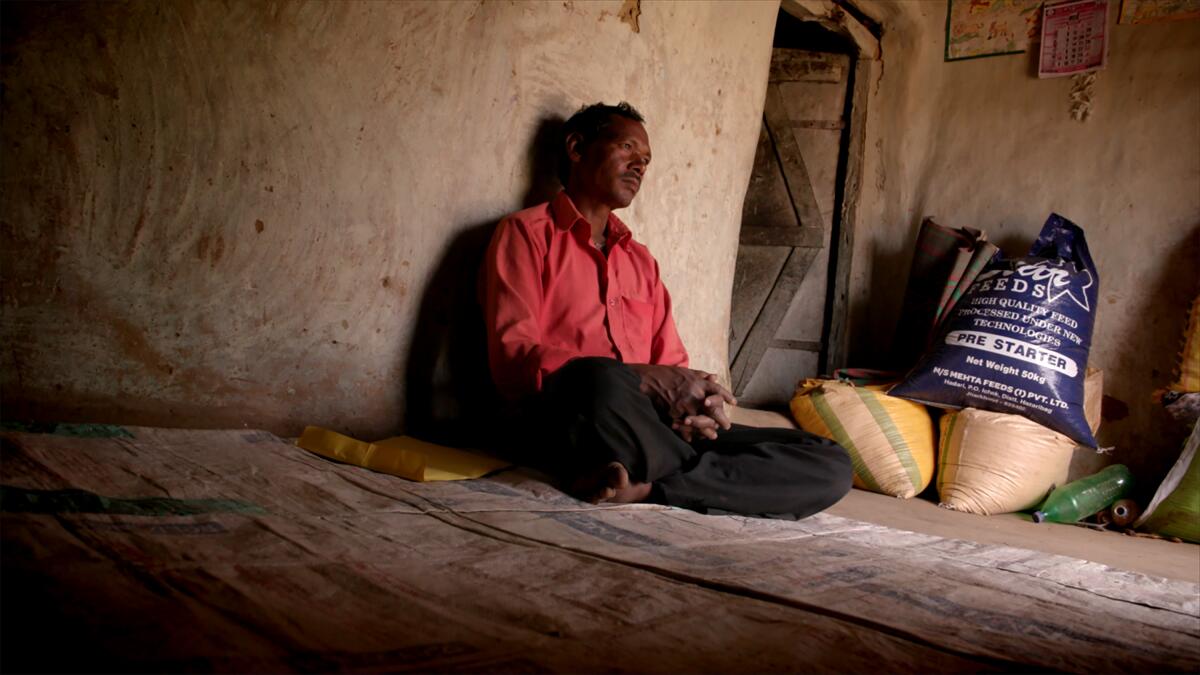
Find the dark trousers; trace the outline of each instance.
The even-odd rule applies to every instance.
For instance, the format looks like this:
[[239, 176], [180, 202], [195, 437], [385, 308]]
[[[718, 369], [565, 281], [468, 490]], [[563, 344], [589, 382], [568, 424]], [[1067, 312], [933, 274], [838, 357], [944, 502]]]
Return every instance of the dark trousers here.
[[538, 438], [523, 460], [566, 480], [616, 460], [625, 466], [634, 482], [653, 482], [651, 501], [708, 513], [732, 513], [802, 518], [830, 507], [850, 490], [853, 472], [847, 453], [832, 441], [799, 430], [753, 428], [736, 425], [728, 431], [720, 431], [716, 440], [700, 438], [689, 444], [679, 437], [640, 389], [640, 377], [623, 363], [607, 358], [582, 358], [573, 360], [544, 380], [542, 392], [525, 405], [523, 430]]

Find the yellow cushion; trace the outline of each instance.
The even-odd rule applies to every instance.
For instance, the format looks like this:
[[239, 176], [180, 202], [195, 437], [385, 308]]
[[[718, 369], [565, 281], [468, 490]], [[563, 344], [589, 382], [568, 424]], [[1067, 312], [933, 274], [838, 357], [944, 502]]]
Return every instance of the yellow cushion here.
[[299, 447], [333, 460], [416, 481], [437, 481], [473, 479], [512, 465], [502, 460], [465, 450], [430, 443], [406, 436], [393, 437], [371, 443], [360, 441], [320, 427], [308, 426], [295, 444]]

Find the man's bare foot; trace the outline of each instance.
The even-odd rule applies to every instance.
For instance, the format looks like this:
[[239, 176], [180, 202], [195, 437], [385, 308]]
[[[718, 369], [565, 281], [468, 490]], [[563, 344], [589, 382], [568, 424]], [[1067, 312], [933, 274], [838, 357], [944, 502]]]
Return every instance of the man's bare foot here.
[[580, 477], [572, 484], [571, 491], [576, 497], [594, 504], [603, 502], [622, 503], [634, 503], [643, 501], [650, 495], [652, 483], [631, 483], [626, 469], [620, 462], [612, 462], [595, 471]]

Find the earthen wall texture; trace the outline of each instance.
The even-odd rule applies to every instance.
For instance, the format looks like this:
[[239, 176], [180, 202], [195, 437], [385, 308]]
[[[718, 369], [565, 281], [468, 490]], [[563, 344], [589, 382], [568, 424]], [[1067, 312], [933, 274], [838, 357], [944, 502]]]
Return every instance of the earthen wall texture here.
[[539, 179], [548, 162], [532, 149], [545, 119], [566, 117], [585, 102], [629, 100], [645, 114], [655, 157], [636, 204], [619, 214], [658, 257], [695, 367], [724, 372], [730, 291], [740, 214], [759, 126], [777, 2], [642, 3], [638, 33], [617, 18], [621, 2], [173, 2], [8, 4], [3, 9], [2, 197], [3, 351], [0, 360], [5, 418], [108, 421], [206, 427], [250, 426], [293, 435], [306, 424], [322, 425], [370, 438], [403, 429], [417, 323], [438, 326], [449, 290], [473, 269], [446, 270], [446, 262], [471, 261], [458, 244], [479, 244], [480, 232], [546, 190]]

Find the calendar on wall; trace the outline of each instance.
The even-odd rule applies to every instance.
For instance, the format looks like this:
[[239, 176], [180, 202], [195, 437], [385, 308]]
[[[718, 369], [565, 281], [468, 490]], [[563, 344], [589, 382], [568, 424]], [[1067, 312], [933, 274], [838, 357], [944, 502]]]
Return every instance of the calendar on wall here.
[[1038, 75], [1042, 78], [1065, 76], [1104, 68], [1107, 51], [1108, 0], [1071, 0], [1056, 4], [1047, 4], [1043, 9], [1040, 53]]

